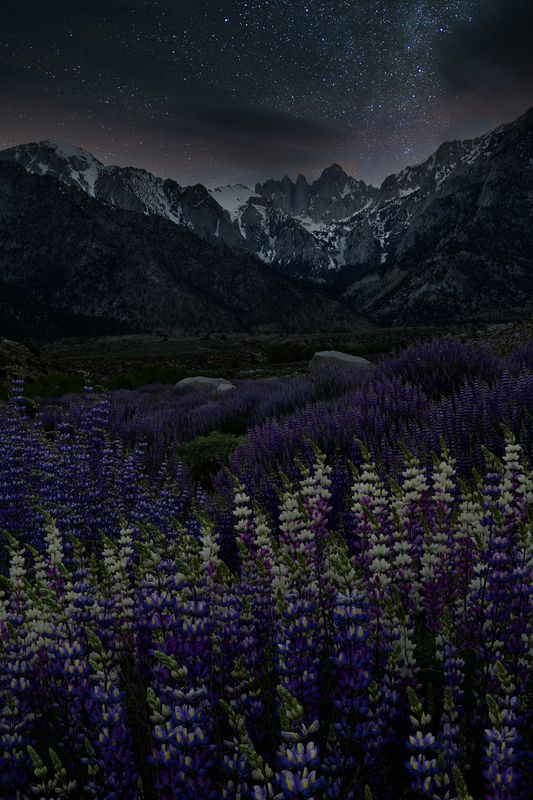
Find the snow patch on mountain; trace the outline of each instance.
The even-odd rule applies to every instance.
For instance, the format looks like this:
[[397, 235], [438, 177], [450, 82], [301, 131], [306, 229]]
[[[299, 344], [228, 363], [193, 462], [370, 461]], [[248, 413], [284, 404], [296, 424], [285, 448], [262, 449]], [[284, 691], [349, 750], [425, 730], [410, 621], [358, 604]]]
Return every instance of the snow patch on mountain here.
[[[418, 220], [423, 216], [425, 226], [432, 215], [422, 216], [437, 198], [455, 190], [457, 175], [461, 181], [490, 160], [512, 128], [513, 123], [471, 140], [445, 142], [426, 160], [387, 177], [378, 189], [347, 174], [339, 164], [333, 164], [311, 183], [301, 174], [294, 182], [289, 176], [255, 185], [255, 191], [240, 183], [208, 189], [201, 185], [183, 188], [174, 181], [157, 177], [141, 169], [105, 166], [85, 150], [54, 140], [20, 146], [0, 153], [0, 160], [16, 160], [31, 172], [54, 177], [67, 184], [76, 186], [99, 201], [138, 213], [161, 216], [192, 231], [200, 238], [248, 251], [267, 263], [295, 277], [321, 282], [332, 280], [336, 271], [354, 270], [354, 274], [361, 275], [372, 269], [391, 269], [405, 250], [413, 247], [420, 233]], [[492, 198], [489, 186], [483, 194], [481, 205], [490, 205]], [[516, 124], [530, 125], [531, 111], [525, 122]]]
[[217, 187], [209, 190], [210, 194], [217, 203], [229, 213], [233, 221], [239, 219], [242, 208], [250, 198], [257, 198], [260, 196], [241, 183], [227, 186]]
[[44, 175], [51, 175], [71, 184], [77, 184], [85, 191], [94, 197], [96, 184], [104, 165], [87, 151], [81, 148], [55, 140], [49, 139], [42, 142], [26, 146], [14, 147], [15, 159], [21, 162], [28, 171]]

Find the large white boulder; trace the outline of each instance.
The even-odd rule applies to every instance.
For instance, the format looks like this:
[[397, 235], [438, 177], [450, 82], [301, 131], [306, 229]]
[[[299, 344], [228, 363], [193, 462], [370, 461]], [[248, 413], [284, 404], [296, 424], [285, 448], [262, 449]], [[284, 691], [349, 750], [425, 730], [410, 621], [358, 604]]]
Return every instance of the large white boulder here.
[[373, 369], [373, 364], [364, 358], [339, 351], [332, 350], [330, 351], [322, 351], [315, 353], [311, 360], [309, 365], [311, 370], [315, 370], [326, 367], [335, 367], [343, 369], [361, 371], [367, 371]]
[[212, 378], [201, 376], [197, 376], [193, 377], [189, 377], [181, 380], [174, 387], [179, 391], [186, 391], [198, 389], [208, 389], [218, 393], [222, 393], [234, 390], [236, 387], [228, 380], [221, 378]]

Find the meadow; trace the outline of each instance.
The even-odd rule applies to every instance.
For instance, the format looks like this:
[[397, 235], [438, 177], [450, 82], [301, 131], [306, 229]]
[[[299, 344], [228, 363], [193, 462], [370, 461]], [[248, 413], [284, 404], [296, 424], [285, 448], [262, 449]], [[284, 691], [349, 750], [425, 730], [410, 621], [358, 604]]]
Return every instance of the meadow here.
[[181, 395], [170, 385], [101, 392], [92, 390], [29, 404], [22, 384], [14, 381], [10, 397], [0, 408], [0, 798], [94, 798], [110, 800], [296, 800], [525, 799], [533, 792], [532, 732], [533, 598], [533, 345], [526, 345], [503, 357], [482, 346], [448, 339], [420, 344], [379, 359], [374, 370], [364, 375], [334, 370], [278, 378], [236, 381], [236, 390], [220, 395], [198, 390]]

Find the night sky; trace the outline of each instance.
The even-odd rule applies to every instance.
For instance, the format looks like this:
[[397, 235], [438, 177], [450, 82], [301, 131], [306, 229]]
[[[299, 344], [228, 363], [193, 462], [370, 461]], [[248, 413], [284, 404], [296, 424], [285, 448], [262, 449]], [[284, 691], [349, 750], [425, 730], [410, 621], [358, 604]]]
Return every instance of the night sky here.
[[375, 183], [406, 165], [422, 160], [445, 139], [469, 137], [516, 117], [533, 104], [533, 0], [253, 0], [20, 0], [16, 3], [0, 0], [0, 147], [51, 137], [85, 147], [106, 163], [133, 164], [187, 184], [200, 181], [210, 185], [240, 181], [253, 185], [259, 179], [303, 172], [311, 177], [336, 160], [351, 174]]

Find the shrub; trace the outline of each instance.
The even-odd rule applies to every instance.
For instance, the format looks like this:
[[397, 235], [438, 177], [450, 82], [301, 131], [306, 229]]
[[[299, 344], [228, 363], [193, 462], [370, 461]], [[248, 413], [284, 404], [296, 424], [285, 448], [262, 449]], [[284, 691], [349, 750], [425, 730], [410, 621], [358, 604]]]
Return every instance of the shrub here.
[[304, 342], [288, 340], [286, 341], [276, 341], [268, 342], [265, 347], [265, 354], [268, 361], [273, 364], [286, 364], [295, 362], [308, 361], [313, 355], [316, 348]]
[[176, 368], [163, 366], [155, 364], [140, 367], [123, 372], [120, 372], [114, 375], [106, 381], [106, 387], [109, 391], [123, 389], [132, 390], [149, 385], [158, 384], [174, 384], [186, 376], [186, 371], [182, 368]]
[[28, 383], [25, 388], [25, 392], [26, 396], [31, 398], [42, 397], [59, 397], [66, 394], [79, 392], [83, 391], [85, 384], [85, 376], [81, 373], [61, 373], [51, 373], [40, 376], [34, 383]]
[[205, 436], [198, 436], [190, 442], [180, 445], [177, 452], [179, 456], [189, 468], [194, 481], [205, 486], [211, 485], [213, 475], [220, 470], [222, 465], [227, 464], [229, 457], [240, 441], [238, 437], [232, 434], [215, 431]]

